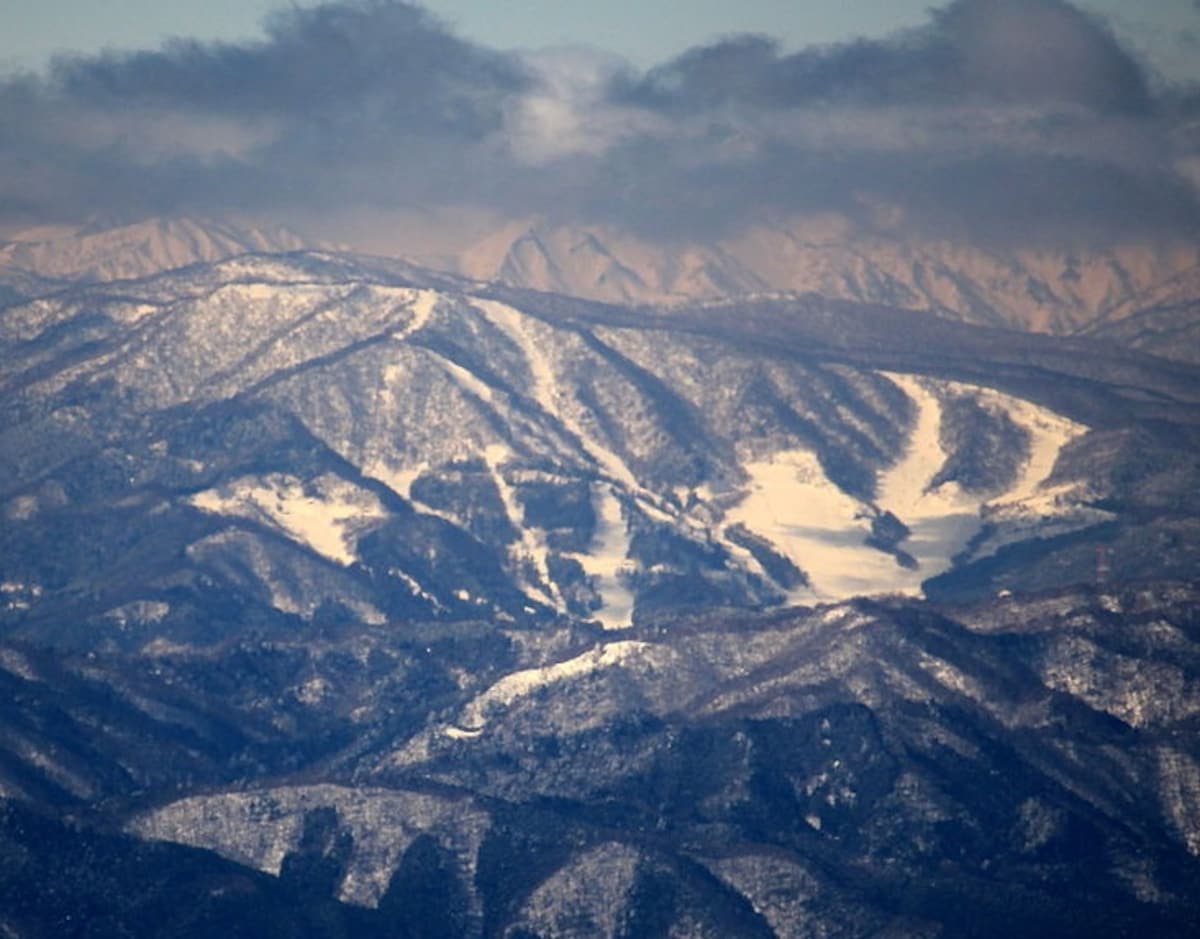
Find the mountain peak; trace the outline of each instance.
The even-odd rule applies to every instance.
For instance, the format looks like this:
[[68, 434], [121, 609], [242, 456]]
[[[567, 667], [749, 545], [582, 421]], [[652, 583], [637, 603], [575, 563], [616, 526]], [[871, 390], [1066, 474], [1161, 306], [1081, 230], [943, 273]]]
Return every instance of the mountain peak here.
[[140, 278], [166, 270], [203, 262], [212, 262], [249, 252], [274, 252], [296, 250], [309, 246], [301, 236], [281, 226], [266, 228], [242, 227], [231, 223], [185, 216], [144, 218], [133, 222], [98, 217], [77, 228], [36, 229], [17, 234], [8, 244], [0, 245], [0, 264], [43, 277], [64, 280], [96, 282]]
[[766, 221], [709, 242], [661, 243], [610, 227], [561, 225], [538, 219], [505, 225], [462, 251], [451, 265], [470, 277], [612, 303], [669, 304], [740, 298], [763, 293], [799, 293], [920, 310], [972, 323], [1059, 334], [1073, 334], [1102, 319], [1118, 318], [1193, 289], [1200, 262], [1200, 250], [1193, 245], [1154, 246], [1135, 244], [1073, 251], [1029, 248], [1002, 249], [884, 231], [864, 230], [839, 217]]

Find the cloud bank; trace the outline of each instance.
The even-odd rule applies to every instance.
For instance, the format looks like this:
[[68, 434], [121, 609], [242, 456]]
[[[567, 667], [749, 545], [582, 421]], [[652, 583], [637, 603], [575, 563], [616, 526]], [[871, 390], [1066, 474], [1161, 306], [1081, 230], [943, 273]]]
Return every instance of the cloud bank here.
[[1103, 239], [1200, 234], [1200, 93], [1166, 86], [1114, 38], [1104, 23], [1061, 0], [956, 0], [932, 12], [927, 25], [895, 36], [786, 53], [767, 36], [731, 36], [641, 73], [595, 50], [565, 50], [523, 56], [463, 41], [418, 6], [387, 0], [348, 0], [280, 11], [269, 22], [265, 40], [242, 44], [176, 42], [154, 51], [59, 59], [45, 74], [0, 78], [0, 217], [66, 221], [97, 213], [243, 212], [312, 217], [335, 210], [473, 208], [572, 223], [605, 223], [659, 238], [714, 238], [765, 216], [831, 211], [977, 238]]

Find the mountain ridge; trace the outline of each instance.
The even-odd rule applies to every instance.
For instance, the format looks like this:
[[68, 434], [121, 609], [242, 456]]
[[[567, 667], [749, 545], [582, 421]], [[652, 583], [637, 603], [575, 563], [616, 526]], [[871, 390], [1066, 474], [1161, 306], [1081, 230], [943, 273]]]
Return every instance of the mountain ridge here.
[[[1155, 935], [1186, 935], [1193, 915], [1200, 828], [1188, 795], [1200, 782], [1193, 727], [1197, 715], [1195, 585], [1158, 582], [970, 604], [940, 614], [912, 599], [868, 600], [768, 613], [713, 611], [623, 634], [478, 626], [405, 631], [362, 630], [344, 621], [271, 642], [243, 635], [221, 652], [163, 647], [152, 656], [51, 654], [0, 642], [0, 681], [16, 693], [0, 729], [6, 746], [18, 728], [32, 749], [27, 772], [45, 777], [81, 766], [86, 785], [64, 801], [89, 823], [73, 827], [77, 841], [114, 829], [125, 841], [105, 844], [120, 857], [153, 855], [166, 871], [203, 867], [216, 877], [257, 870], [256, 893], [308, 896], [299, 913], [319, 903], [348, 903], [363, 935], [374, 935], [422, 885], [444, 898], [439, 921], [454, 921], [452, 936], [559, 934], [582, 922], [597, 936], [622, 936], [621, 922], [652, 919], [689, 935], [787, 937], [834, 931], [844, 935], [1006, 934], [1014, 920], [1003, 909], [1020, 901], [1019, 921], [1033, 934], [1081, 936], [1152, 928]], [[110, 891], [98, 901], [64, 856], [54, 869], [69, 910], [78, 897], [135, 917], [148, 891]], [[0, 890], [26, 892], [4, 915], [44, 905], [50, 889], [28, 860], [0, 871]], [[13, 822], [46, 802], [25, 793], [3, 816], [0, 843], [27, 845], [31, 821]], [[163, 770], [181, 728], [193, 728], [190, 782]], [[79, 739], [66, 730], [103, 718], [90, 761], [78, 764]], [[114, 777], [94, 755], [117, 745], [126, 777]], [[141, 753], [119, 749], [131, 726], [147, 741]], [[218, 694], [231, 725], [222, 729], [210, 712]], [[46, 844], [66, 843], [66, 835], [39, 821]], [[188, 893], [177, 887], [158, 902], [188, 902]], [[0, 763], [0, 780], [13, 781], [12, 759]], [[172, 856], [170, 843], [205, 852]], [[1151, 671], [1129, 670], [1133, 654]]]
[[246, 253], [287, 251], [310, 247], [302, 237], [280, 225], [258, 228], [215, 220], [186, 217], [160, 217], [134, 221], [97, 219], [78, 228], [36, 229], [15, 233], [0, 243], [0, 266], [53, 281], [78, 283], [136, 279], [190, 264], [211, 262]]
[[[473, 279], [624, 305], [680, 307], [731, 298], [814, 294], [830, 299], [918, 310], [941, 319], [1051, 334], [1101, 333], [1147, 311], [1189, 303], [1196, 298], [1200, 251], [1188, 244], [1137, 244], [1069, 249], [1006, 249], [859, 227], [843, 218], [765, 222], [713, 243], [655, 243], [612, 228], [576, 227], [535, 220], [494, 223], [486, 235], [426, 236], [440, 247], [428, 256], [412, 232], [395, 238], [373, 238], [372, 251]], [[0, 243], [0, 282], [18, 297], [33, 297], [72, 283], [138, 278], [189, 264], [213, 262], [246, 253], [322, 250], [326, 247], [282, 226], [185, 217], [136, 221], [96, 220], [89, 225], [29, 230]], [[1144, 341], [1152, 352], [1155, 330]], [[436, 218], [420, 222], [437, 227]]]
[[848, 224], [803, 222], [758, 225], [713, 244], [658, 245], [615, 231], [531, 223], [503, 229], [462, 254], [457, 268], [470, 277], [618, 303], [680, 303], [774, 292], [813, 293], [834, 299], [920, 309], [938, 316], [980, 324], [1070, 335], [1098, 321], [1117, 319], [1184, 290], [1191, 297], [1200, 255], [1193, 246], [1120, 246], [1110, 249], [996, 249], [890, 232], [857, 232]]
[[[1166, 456], [1200, 421], [1200, 382], [1192, 369], [1109, 349], [1081, 356], [1088, 342], [934, 322], [924, 315], [808, 297], [665, 310], [630, 310], [461, 280], [401, 264], [327, 253], [243, 256], [110, 286], [91, 285], [7, 309], [0, 327], [0, 372], [14, 452], [25, 451], [33, 433], [99, 475], [86, 487], [38, 456], [10, 461], [0, 491], [10, 521], [10, 581], [42, 590], [46, 583], [21, 556], [38, 557], [41, 524], [65, 524], [83, 506], [105, 518], [126, 515], [147, 545], [161, 543], [155, 513], [169, 512], [180, 521], [163, 578], [204, 575], [286, 615], [312, 616], [329, 599], [373, 623], [401, 616], [597, 615], [614, 627], [684, 602], [761, 605], [861, 592], [845, 577], [856, 566], [877, 593], [1004, 567], [1038, 544], [1068, 551], [1075, 577], [1091, 576], [1079, 558], [1084, 544], [1123, 518], [1143, 526], [1139, 474], [1092, 477], [1112, 460], [1129, 461], [1128, 429], [1164, 421], [1161, 442], [1142, 449], [1166, 460], [1157, 483], [1176, 493], [1195, 470], [1186, 455]], [[69, 577], [20, 616], [36, 621], [73, 600]], [[1019, 564], [990, 589], [1011, 589]], [[1190, 536], [1183, 536], [1172, 556], [1189, 557]], [[133, 595], [112, 605], [161, 601]]]

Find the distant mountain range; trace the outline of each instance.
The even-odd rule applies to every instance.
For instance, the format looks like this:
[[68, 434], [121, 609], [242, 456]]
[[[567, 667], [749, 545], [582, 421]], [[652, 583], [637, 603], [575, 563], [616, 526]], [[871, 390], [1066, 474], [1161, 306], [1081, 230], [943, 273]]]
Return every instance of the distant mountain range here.
[[220, 260], [245, 253], [296, 250], [307, 246], [303, 238], [278, 225], [269, 229], [249, 228], [215, 221], [185, 218], [156, 218], [129, 223], [96, 219], [83, 226], [48, 227], [23, 231], [0, 245], [0, 279], [21, 284], [21, 276], [52, 282], [96, 282], [140, 278], [187, 265]]
[[511, 226], [462, 254], [458, 270], [476, 278], [618, 303], [670, 303], [769, 292], [812, 293], [831, 298], [925, 310], [971, 323], [1064, 334], [1075, 332], [1098, 320], [1119, 319], [1135, 311], [1184, 296], [1194, 299], [1200, 274], [1200, 246], [1149, 247], [1141, 245], [1076, 252], [1031, 247], [1018, 250], [987, 249], [960, 242], [903, 234], [857, 234], [845, 225], [829, 224], [760, 225], [707, 245], [654, 244], [619, 232], [544, 226]]
[[[1127, 336], [1115, 325], [1130, 317], [1177, 309], [1200, 299], [1200, 247], [1193, 244], [1144, 245], [1069, 251], [1032, 246], [1014, 251], [907, 234], [860, 233], [844, 220], [830, 219], [759, 225], [707, 244], [653, 242], [621, 231], [523, 222], [505, 224], [483, 239], [463, 242], [456, 251], [410, 252], [411, 260], [474, 279], [619, 304], [676, 304], [770, 294], [804, 294], [925, 311], [969, 323], [1059, 334], [1117, 329], [1113, 336], [1153, 344], [1157, 328], [1137, 330]], [[0, 285], [30, 297], [51, 283], [132, 279], [195, 263], [213, 262], [241, 254], [327, 247], [280, 226], [256, 227], [192, 218], [162, 218], [129, 223], [95, 220], [84, 228], [31, 229], [0, 245]]]

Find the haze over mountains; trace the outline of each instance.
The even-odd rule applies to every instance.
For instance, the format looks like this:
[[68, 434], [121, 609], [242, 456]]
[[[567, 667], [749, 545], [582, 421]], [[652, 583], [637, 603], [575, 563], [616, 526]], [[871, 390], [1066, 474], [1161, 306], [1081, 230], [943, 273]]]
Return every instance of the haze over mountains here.
[[82, 227], [63, 226], [19, 231], [0, 245], [0, 269], [6, 269], [6, 277], [35, 276], [52, 282], [69, 283], [134, 279], [193, 264], [221, 260], [244, 253], [296, 250], [306, 246], [301, 237], [280, 227], [266, 231], [204, 220], [156, 218], [128, 224], [95, 220]]
[[523, 56], [475, 47], [404, 2], [337, 3], [289, 9], [259, 43], [77, 58], [0, 85], [0, 113], [30, 133], [0, 140], [0, 346], [0, 923], [3, 935], [279, 935], [431, 937], [1190, 936], [1200, 915], [1200, 284], [1191, 96], [1158, 80], [1097, 20], [1058, 0], [956, 0], [906, 36], [786, 54], [760, 37], [726, 38], [642, 74], [585, 52]]
[[[408, 243], [405, 258], [478, 280], [621, 304], [675, 304], [771, 294], [807, 294], [919, 310], [970, 323], [1068, 335], [1078, 333], [1122, 335], [1121, 329], [1133, 330], [1133, 342], [1153, 344], [1158, 331], [1175, 337], [1156, 346], [1182, 356], [1190, 345], [1168, 321], [1172, 310], [1188, 310], [1200, 293], [1200, 246], [1139, 244], [1069, 252], [1031, 247], [1012, 251], [941, 241], [923, 241], [901, 232], [878, 234], [856, 232], [850, 221], [832, 216], [784, 225], [758, 225], [720, 244], [654, 243], [612, 230], [511, 223], [476, 241], [461, 238], [458, 251], [446, 251], [446, 235], [429, 234], [428, 241], [443, 250]], [[322, 247], [283, 227], [262, 229], [190, 218], [148, 220], [129, 224], [95, 223], [80, 229], [25, 230], [0, 245], [0, 283], [29, 296], [56, 284], [136, 278], [190, 264], [224, 259], [241, 253]], [[1119, 326], [1127, 317], [1141, 326]]]

